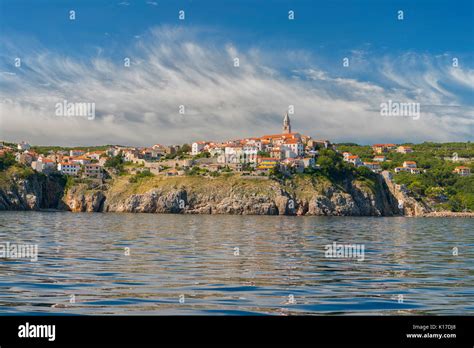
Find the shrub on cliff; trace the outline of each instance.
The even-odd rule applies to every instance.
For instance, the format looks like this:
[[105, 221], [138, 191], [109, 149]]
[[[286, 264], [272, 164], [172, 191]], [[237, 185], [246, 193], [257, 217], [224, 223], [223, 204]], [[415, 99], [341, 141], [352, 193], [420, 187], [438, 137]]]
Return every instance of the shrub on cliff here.
[[144, 170], [140, 172], [129, 178], [129, 182], [131, 183], [135, 183], [139, 181], [141, 179], [148, 177], [152, 177], [155, 175], [148, 170]]
[[5, 170], [16, 163], [15, 161], [15, 157], [10, 153], [6, 153], [2, 156], [0, 156], [0, 170]]

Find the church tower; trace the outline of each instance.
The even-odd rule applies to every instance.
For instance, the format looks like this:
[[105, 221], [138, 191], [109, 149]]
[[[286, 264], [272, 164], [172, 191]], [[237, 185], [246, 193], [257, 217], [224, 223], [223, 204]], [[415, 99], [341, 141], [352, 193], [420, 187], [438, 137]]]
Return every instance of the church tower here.
[[283, 122], [283, 134], [290, 134], [291, 132], [291, 128], [290, 119], [288, 113], [288, 111], [285, 115]]

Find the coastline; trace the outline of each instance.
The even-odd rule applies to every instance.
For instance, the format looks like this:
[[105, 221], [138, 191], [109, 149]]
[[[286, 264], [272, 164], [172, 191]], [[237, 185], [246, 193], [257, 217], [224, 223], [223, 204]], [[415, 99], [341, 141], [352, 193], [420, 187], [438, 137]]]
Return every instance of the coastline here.
[[[243, 179], [233, 176], [208, 179], [203, 177], [154, 177], [146, 178], [134, 183], [129, 183], [129, 177], [117, 177], [110, 183], [99, 186], [82, 183], [66, 187], [60, 178], [34, 175], [26, 179], [16, 179], [12, 177], [11, 185], [6, 189], [0, 189], [0, 210], [13, 211], [23, 210], [42, 211], [103, 212], [117, 212], [165, 214], [242, 215], [326, 216], [385, 216], [428, 217], [451, 217], [470, 218], [474, 217], [474, 212], [459, 212], [443, 211], [433, 212], [432, 208], [401, 191], [383, 175], [378, 175], [372, 185], [358, 179], [348, 180], [339, 185], [321, 178], [316, 179], [310, 176], [300, 176], [286, 182]], [[403, 202], [403, 209], [399, 209], [398, 203]]]
[[33, 212], [56, 213], [66, 212], [71, 213], [88, 213], [111, 214], [109, 213], [118, 214], [144, 214], [167, 215], [230, 215], [237, 216], [235, 215], [246, 216], [288, 216], [297, 217], [301, 216], [310, 217], [361, 217], [359, 218], [368, 217], [378, 218], [391, 217], [421, 218], [474, 218], [474, 212], [455, 212], [445, 211], [425, 213], [425, 214], [416, 216], [408, 215], [291, 215], [269, 214], [253, 214], [245, 213], [241, 214], [231, 213], [199, 213], [191, 212], [193, 213], [185, 212], [156, 212], [151, 213], [149, 212], [115, 211], [81, 211], [75, 210], [75, 211], [64, 209], [40, 209], [36, 210], [0, 210], [0, 213], [5, 212], [15, 212], [22, 211]]
[[443, 211], [440, 211], [436, 212], [432, 212], [424, 214], [422, 217], [430, 217], [439, 218], [437, 217], [446, 218], [474, 218], [474, 212], [459, 212]]

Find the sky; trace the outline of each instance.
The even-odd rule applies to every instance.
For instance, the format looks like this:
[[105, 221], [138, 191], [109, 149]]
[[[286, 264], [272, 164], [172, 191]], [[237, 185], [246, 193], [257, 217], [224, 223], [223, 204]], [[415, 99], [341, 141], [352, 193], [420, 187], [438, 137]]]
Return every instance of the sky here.
[[[261, 0], [166, 0], [0, 0], [0, 140], [29, 142], [33, 144], [67, 146], [113, 144], [144, 146], [157, 143], [174, 144], [204, 140], [220, 141], [281, 132], [282, 117], [290, 108], [293, 131], [336, 142], [355, 142], [361, 144], [436, 141], [472, 141], [474, 132], [474, 1], [414, 0], [405, 1], [385, 0], [299, 0], [295, 1]], [[389, 102], [419, 104], [420, 115], [384, 116], [380, 109]], [[58, 114], [58, 103], [87, 103], [94, 106], [93, 117]], [[184, 11], [184, 21], [179, 18], [180, 10]], [[295, 19], [289, 19], [289, 11], [293, 11]]]

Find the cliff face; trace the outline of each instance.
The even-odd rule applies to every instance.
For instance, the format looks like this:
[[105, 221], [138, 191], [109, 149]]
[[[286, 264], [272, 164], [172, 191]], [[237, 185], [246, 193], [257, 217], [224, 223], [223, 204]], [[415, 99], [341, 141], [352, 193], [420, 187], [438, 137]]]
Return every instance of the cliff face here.
[[7, 183], [0, 190], [0, 210], [27, 210], [50, 209], [64, 208], [61, 201], [64, 190], [64, 180], [59, 177], [49, 177], [42, 175], [32, 175], [26, 179], [15, 176], [11, 177]]
[[400, 186], [392, 182], [390, 172], [385, 171], [381, 174], [380, 179], [383, 180], [391, 196], [397, 201], [397, 205], [401, 213], [406, 216], [424, 216], [432, 212], [432, 209], [422, 201], [418, 201], [413, 197], [409, 196], [407, 192], [403, 190]]
[[340, 185], [335, 185], [328, 182], [319, 182], [309, 178], [284, 183], [271, 180], [243, 179], [236, 177], [203, 178], [199, 177], [151, 178], [136, 184], [129, 183], [126, 179], [117, 178], [114, 182], [104, 187], [92, 189], [85, 184], [80, 184], [72, 187], [64, 193], [64, 188], [60, 184], [45, 177], [34, 176], [27, 180], [17, 180], [9, 190], [0, 190], [0, 210], [33, 210], [51, 208], [81, 212], [119, 212], [214, 214], [271, 215], [317, 215], [340, 216], [388, 216], [400, 214], [396, 200], [381, 178], [377, 181], [376, 185], [371, 188], [361, 181], [347, 181]]
[[294, 188], [271, 180], [241, 179], [217, 179], [195, 178], [188, 180], [184, 178], [164, 178], [148, 187], [130, 185], [120, 188], [112, 187], [106, 190], [87, 190], [76, 188], [69, 190], [63, 201], [71, 211], [106, 212], [172, 213], [205, 214], [273, 215], [320, 215], [343, 216], [388, 216], [400, 214], [395, 202], [383, 182], [378, 182], [374, 192], [358, 182], [347, 182], [342, 188], [327, 183], [321, 186], [304, 183], [304, 191], [300, 190], [301, 183], [294, 183]]

